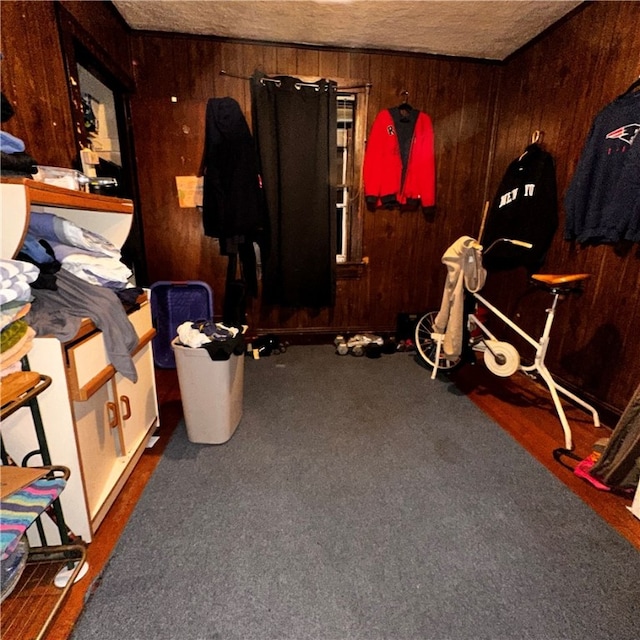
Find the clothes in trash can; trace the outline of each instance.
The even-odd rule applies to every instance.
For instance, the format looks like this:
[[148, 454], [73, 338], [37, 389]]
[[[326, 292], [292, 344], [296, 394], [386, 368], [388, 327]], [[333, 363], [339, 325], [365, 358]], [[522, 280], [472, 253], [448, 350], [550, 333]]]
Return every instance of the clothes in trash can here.
[[[206, 330], [217, 331], [215, 340], [213, 332], [208, 336], [199, 323], [186, 322], [178, 327], [178, 335], [171, 344], [175, 357], [187, 435], [191, 442], [205, 444], [223, 444], [231, 438], [241, 420], [243, 409], [244, 356], [244, 339], [241, 330], [220, 325], [207, 326]], [[223, 332], [232, 329], [225, 337]]]

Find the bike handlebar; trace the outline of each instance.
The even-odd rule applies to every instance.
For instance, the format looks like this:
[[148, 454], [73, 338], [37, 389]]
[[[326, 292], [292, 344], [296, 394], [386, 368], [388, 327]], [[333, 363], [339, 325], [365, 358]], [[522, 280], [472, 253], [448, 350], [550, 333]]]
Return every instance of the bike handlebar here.
[[505, 238], [499, 238], [492, 243], [484, 252], [485, 254], [489, 252], [497, 243], [506, 242], [518, 246], [528, 249], [532, 249], [533, 245], [532, 243], [520, 240]]

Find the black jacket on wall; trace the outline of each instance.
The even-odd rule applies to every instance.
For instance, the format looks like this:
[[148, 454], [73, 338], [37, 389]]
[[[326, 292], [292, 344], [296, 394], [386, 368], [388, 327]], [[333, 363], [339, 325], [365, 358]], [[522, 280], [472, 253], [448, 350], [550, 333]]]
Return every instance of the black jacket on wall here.
[[558, 211], [555, 166], [552, 156], [536, 144], [530, 144], [520, 157], [510, 164], [500, 184], [488, 214], [484, 234], [481, 241], [486, 251], [494, 240], [501, 238], [520, 240], [532, 243], [533, 247], [529, 249], [505, 243], [501, 243], [483, 256], [483, 264], [489, 270], [510, 269], [523, 266], [531, 273], [537, 271], [542, 265], [558, 225]]
[[221, 252], [224, 256], [230, 252], [235, 253], [236, 244], [243, 242], [243, 238], [255, 239], [264, 232], [267, 220], [258, 171], [257, 154], [252, 134], [239, 105], [233, 98], [211, 98], [207, 103], [203, 168], [203, 225], [205, 235], [220, 239]]
[[[244, 304], [243, 295], [257, 296], [258, 291], [254, 241], [260, 245], [263, 259], [268, 252], [267, 241], [268, 216], [262, 191], [258, 167], [257, 153], [252, 134], [239, 105], [233, 98], [211, 98], [207, 103], [205, 133], [205, 142], [202, 171], [203, 177], [203, 226], [205, 235], [219, 239], [221, 254], [230, 256], [225, 297], [225, 308]], [[236, 282], [236, 253], [240, 258], [242, 282]], [[242, 294], [232, 294], [239, 284]], [[229, 315], [225, 310], [225, 321], [230, 322]], [[234, 313], [239, 324], [239, 313]], [[231, 298], [239, 298], [235, 302]]]

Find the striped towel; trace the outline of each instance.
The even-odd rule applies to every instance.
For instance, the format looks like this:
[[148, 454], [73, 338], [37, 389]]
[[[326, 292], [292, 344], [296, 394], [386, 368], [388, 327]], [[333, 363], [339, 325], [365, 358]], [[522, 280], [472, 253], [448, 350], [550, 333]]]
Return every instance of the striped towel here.
[[0, 259], [0, 304], [4, 304], [15, 301], [21, 301], [28, 302], [31, 298], [31, 288], [29, 284], [37, 279], [39, 272], [39, 268], [35, 265], [31, 263], [17, 260], [4, 259]]
[[35, 520], [59, 495], [67, 484], [63, 478], [48, 479], [42, 478], [0, 501], [0, 557], [3, 562], [15, 549], [20, 539], [26, 530]]

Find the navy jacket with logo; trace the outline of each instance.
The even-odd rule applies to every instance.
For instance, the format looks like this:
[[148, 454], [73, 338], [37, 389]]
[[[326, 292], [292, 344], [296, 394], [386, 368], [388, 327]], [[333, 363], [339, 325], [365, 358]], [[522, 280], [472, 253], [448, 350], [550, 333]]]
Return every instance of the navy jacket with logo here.
[[638, 141], [640, 137], [640, 92], [621, 95], [599, 112], [593, 122], [572, 180], [565, 196], [566, 219], [565, 239], [584, 243], [617, 242], [624, 239], [640, 242], [640, 150]]

